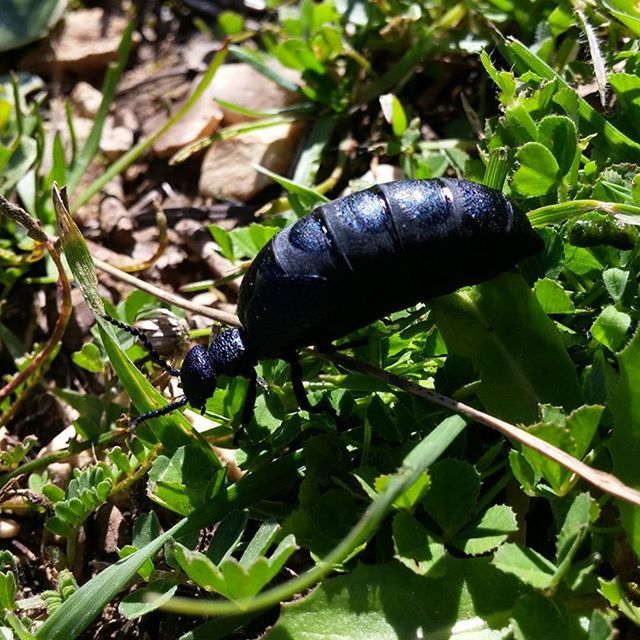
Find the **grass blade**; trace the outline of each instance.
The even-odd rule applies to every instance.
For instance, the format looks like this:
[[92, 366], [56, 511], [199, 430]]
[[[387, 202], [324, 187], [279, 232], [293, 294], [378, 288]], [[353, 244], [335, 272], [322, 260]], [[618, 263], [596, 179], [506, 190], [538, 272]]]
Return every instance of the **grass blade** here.
[[166, 532], [128, 557], [110, 566], [80, 588], [51, 615], [37, 631], [36, 636], [37, 640], [73, 640], [101, 613], [105, 605], [129, 584], [142, 564], [149, 559], [153, 558], [166, 542], [172, 538], [183, 527], [187, 520], [183, 519]]
[[[74, 156], [74, 160], [68, 176], [67, 188], [72, 194], [97, 153], [107, 115], [114, 98], [117, 85], [127, 63], [132, 46], [135, 21], [131, 20], [127, 26], [123, 34], [117, 53], [117, 62], [110, 66], [106, 74], [102, 91], [103, 96], [90, 132], [80, 153]], [[72, 137], [75, 146], [75, 133]]]

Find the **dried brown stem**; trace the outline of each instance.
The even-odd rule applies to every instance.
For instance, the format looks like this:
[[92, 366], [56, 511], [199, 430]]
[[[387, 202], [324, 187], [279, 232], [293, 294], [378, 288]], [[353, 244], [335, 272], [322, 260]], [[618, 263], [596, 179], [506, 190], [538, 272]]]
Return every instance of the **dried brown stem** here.
[[613, 475], [590, 467], [566, 452], [552, 445], [523, 429], [434, 391], [425, 388], [386, 371], [341, 354], [323, 354], [319, 356], [347, 369], [371, 376], [414, 395], [424, 398], [433, 403], [456, 412], [498, 431], [503, 435], [528, 447], [559, 464], [592, 485], [609, 494], [635, 505], [640, 505], [640, 492], [626, 485]]
[[22, 371], [16, 374], [5, 386], [0, 389], [0, 402], [16, 391], [21, 384], [27, 384], [18, 398], [0, 418], [0, 425], [6, 424], [14, 415], [31, 390], [37, 385], [57, 354], [72, 311], [70, 283], [68, 279], [57, 248], [40, 227], [39, 223], [35, 220], [23, 209], [7, 201], [4, 197], [0, 196], [0, 214], [6, 215], [25, 228], [29, 236], [35, 240], [44, 244], [53, 259], [59, 274], [59, 286], [61, 294], [60, 313], [52, 332], [44, 347], [37, 353], [27, 367]]

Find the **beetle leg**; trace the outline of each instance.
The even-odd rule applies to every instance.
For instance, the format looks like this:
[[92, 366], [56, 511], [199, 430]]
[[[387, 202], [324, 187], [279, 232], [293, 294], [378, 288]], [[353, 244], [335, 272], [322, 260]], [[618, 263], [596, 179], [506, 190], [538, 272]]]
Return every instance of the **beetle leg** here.
[[291, 379], [294, 393], [297, 401], [300, 408], [309, 412], [322, 411], [322, 409], [318, 409], [317, 404], [316, 406], [312, 406], [306, 394], [303, 383], [302, 371], [299, 360], [298, 355], [294, 355], [286, 359], [291, 369]]
[[310, 403], [305, 391], [303, 383], [302, 371], [297, 353], [286, 360], [291, 368], [291, 377], [293, 389], [300, 408], [311, 413], [325, 413], [331, 416], [335, 421], [339, 430], [343, 427], [343, 421], [325, 396], [319, 402], [314, 405]]

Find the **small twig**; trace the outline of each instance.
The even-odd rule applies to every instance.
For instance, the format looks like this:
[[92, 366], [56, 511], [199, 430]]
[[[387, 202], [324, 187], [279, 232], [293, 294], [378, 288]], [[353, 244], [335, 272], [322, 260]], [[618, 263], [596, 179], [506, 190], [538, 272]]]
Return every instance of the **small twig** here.
[[592, 485], [609, 494], [635, 505], [640, 505], [640, 492], [626, 485], [613, 475], [590, 467], [562, 450], [537, 437], [525, 430], [437, 392], [430, 390], [383, 370], [342, 354], [328, 354], [316, 352], [321, 357], [343, 367], [375, 378], [409, 393], [426, 399], [431, 402], [466, 416], [499, 432], [505, 436], [526, 446], [559, 464]]
[[133, 276], [101, 260], [94, 258], [94, 263], [97, 268], [117, 279], [139, 289], [147, 292], [170, 304], [174, 304], [184, 309], [203, 316], [215, 321], [234, 326], [241, 326], [238, 318], [233, 314], [201, 305], [192, 302], [178, 295], [173, 294]]

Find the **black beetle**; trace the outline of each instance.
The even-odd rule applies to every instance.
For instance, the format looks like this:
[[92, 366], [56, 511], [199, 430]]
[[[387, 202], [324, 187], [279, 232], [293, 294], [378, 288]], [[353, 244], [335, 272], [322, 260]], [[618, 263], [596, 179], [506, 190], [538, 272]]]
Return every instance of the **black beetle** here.
[[[171, 367], [156, 353], [151, 356], [171, 373], [180, 376], [185, 397], [162, 408], [138, 416], [133, 423], [164, 414], [188, 403], [204, 411], [207, 399], [215, 393], [217, 375], [245, 376], [251, 380], [241, 419], [244, 425], [250, 420], [255, 400], [257, 376], [255, 370], [258, 359], [281, 358], [291, 363], [293, 388], [301, 408], [312, 410], [304, 392], [296, 350], [312, 344], [326, 349], [331, 342], [384, 316], [427, 299], [450, 293], [461, 287], [485, 281], [510, 268], [524, 258], [541, 250], [544, 245], [524, 214], [514, 209], [504, 194], [467, 180], [444, 179], [408, 180], [381, 184], [322, 205], [275, 235], [259, 253], [245, 275], [239, 292], [238, 313], [242, 327], [225, 330], [206, 347], [197, 344], [188, 351], [179, 372]], [[118, 326], [141, 337], [138, 331], [107, 317]]]

